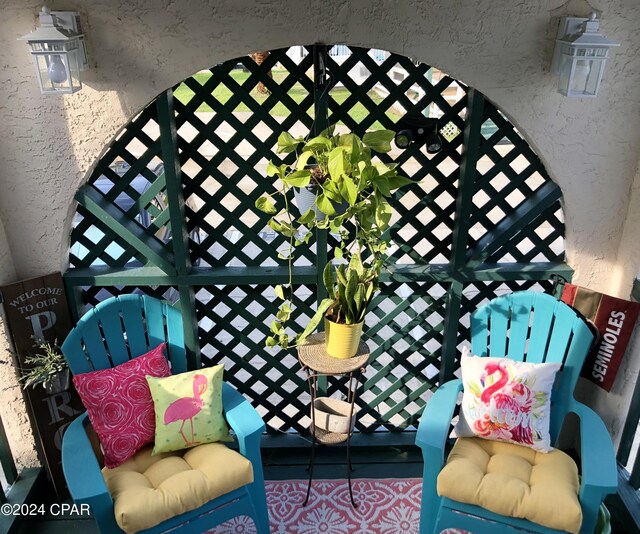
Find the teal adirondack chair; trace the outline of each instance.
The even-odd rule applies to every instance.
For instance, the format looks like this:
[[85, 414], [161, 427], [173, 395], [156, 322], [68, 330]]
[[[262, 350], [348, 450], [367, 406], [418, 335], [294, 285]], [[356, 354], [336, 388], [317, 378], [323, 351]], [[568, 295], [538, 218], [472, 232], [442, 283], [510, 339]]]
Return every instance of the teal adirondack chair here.
[[[146, 296], [124, 295], [105, 300], [83, 316], [62, 345], [62, 351], [73, 374], [78, 374], [110, 367], [127, 361], [130, 355], [142, 355], [163, 342], [167, 342], [168, 353], [173, 375], [187, 370], [181, 313], [166, 303]], [[260, 450], [260, 440], [265, 427], [262, 418], [243, 396], [224, 382], [222, 395], [226, 420], [236, 435], [240, 453], [252, 462], [254, 482], [211, 501], [196, 509], [167, 520], [153, 528], [141, 532], [153, 534], [170, 530], [177, 533], [200, 533], [236, 516], [247, 515], [254, 520], [259, 534], [266, 534], [270, 531]], [[74, 503], [89, 503], [101, 534], [123, 533], [115, 521], [113, 500], [109, 493], [97, 459], [85, 429], [90, 422], [85, 412], [72, 422], [63, 438], [62, 459], [65, 478]]]
[[[580, 420], [581, 454], [581, 482], [578, 498], [584, 518], [579, 534], [593, 534], [600, 505], [605, 496], [617, 490], [617, 474], [613, 445], [607, 429], [597, 414], [574, 399], [573, 392], [585, 358], [593, 341], [593, 335], [584, 320], [570, 307], [547, 294], [534, 292], [518, 292], [496, 298], [476, 310], [471, 317], [471, 353], [480, 356], [504, 357], [533, 363], [550, 362], [563, 362], [562, 378], [557, 381], [552, 396], [550, 433], [552, 444], [556, 442], [566, 415], [570, 413], [576, 414]], [[422, 504], [420, 526], [420, 534], [438, 533], [447, 528], [465, 529], [475, 534], [512, 532], [561, 533], [526, 520], [497, 514], [476, 505], [458, 502], [438, 495], [436, 488], [437, 478], [445, 462], [445, 446], [462, 384], [460, 380], [452, 380], [440, 386], [424, 410], [417, 433], [416, 444], [421, 447], [424, 461]]]

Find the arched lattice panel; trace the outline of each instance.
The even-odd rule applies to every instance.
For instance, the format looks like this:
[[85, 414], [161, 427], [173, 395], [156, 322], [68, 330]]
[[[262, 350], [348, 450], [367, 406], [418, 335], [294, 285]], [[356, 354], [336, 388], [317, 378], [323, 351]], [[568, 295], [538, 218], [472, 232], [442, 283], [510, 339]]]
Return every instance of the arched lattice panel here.
[[[112, 294], [135, 291], [165, 298], [181, 308], [185, 323], [185, 338], [193, 367], [224, 362], [227, 380], [249, 398], [262, 414], [270, 431], [303, 432], [308, 426], [308, 394], [294, 351], [268, 350], [263, 345], [277, 307], [274, 285], [288, 282], [287, 264], [277, 254], [287, 243], [267, 226], [268, 217], [254, 208], [254, 200], [278, 187], [265, 173], [268, 162], [292, 161], [276, 154], [277, 137], [283, 130], [304, 137], [332, 125], [339, 131], [365, 132], [377, 128], [397, 129], [403, 116], [420, 114], [436, 120], [444, 149], [432, 155], [420, 143], [379, 156], [395, 164], [414, 182], [393, 197], [390, 259], [383, 273], [382, 286], [366, 318], [366, 335], [372, 355], [359, 400], [358, 430], [366, 432], [381, 430], [396, 431], [413, 427], [436, 386], [456, 373], [460, 347], [468, 337], [469, 313], [485, 299], [519, 289], [551, 290], [550, 274], [572, 275], [564, 260], [564, 229], [559, 189], [549, 178], [537, 155], [507, 118], [480, 93], [431, 66], [381, 50], [318, 45], [272, 51], [260, 65], [249, 56], [237, 58], [198, 73], [164, 93], [137, 115], [105, 151], [86, 185], [77, 192], [78, 208], [71, 237], [70, 268], [64, 279], [79, 304], [94, 304]], [[333, 257], [334, 236], [321, 231], [298, 253], [293, 270], [295, 297], [294, 331], [304, 328], [322, 294], [320, 272]], [[344, 391], [344, 382], [328, 383], [328, 393]]]

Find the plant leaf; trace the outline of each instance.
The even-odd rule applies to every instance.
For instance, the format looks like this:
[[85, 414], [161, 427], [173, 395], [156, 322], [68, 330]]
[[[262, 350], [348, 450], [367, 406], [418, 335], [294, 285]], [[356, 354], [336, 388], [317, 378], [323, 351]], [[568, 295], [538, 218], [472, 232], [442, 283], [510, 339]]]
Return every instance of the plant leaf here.
[[304, 225], [311, 223], [315, 218], [315, 213], [313, 209], [314, 208], [309, 208], [297, 221], [301, 224], [306, 224]]
[[336, 271], [336, 274], [339, 284], [346, 287], [347, 281], [345, 270], [345, 266], [343, 265], [339, 265]]
[[280, 322], [285, 322], [289, 319], [291, 314], [291, 310], [284, 309], [280, 309], [277, 313], [276, 316], [277, 320], [282, 321]]
[[394, 190], [416, 182], [406, 177], [401, 176], [388, 177], [389, 189]]
[[352, 165], [356, 165], [361, 159], [361, 147], [362, 145], [360, 140], [354, 135], [352, 139], [352, 144], [351, 148], [350, 161]]
[[296, 148], [300, 141], [295, 139], [287, 132], [282, 132], [278, 138], [277, 153], [289, 153], [295, 151]]
[[298, 159], [297, 164], [296, 166], [297, 170], [304, 170], [306, 165], [307, 165], [308, 160], [313, 156], [313, 152], [309, 151], [304, 151], [300, 156]]
[[281, 170], [279, 166], [276, 165], [271, 161], [270, 160], [267, 166], [266, 171], [267, 176], [272, 177], [281, 174]]
[[375, 288], [373, 283], [372, 283], [367, 286], [367, 288], [365, 294], [365, 301], [367, 305], [371, 300], [372, 299]]
[[357, 199], [357, 195], [358, 189], [356, 185], [352, 179], [347, 176], [343, 176], [340, 192], [343, 199], [349, 203], [349, 205], [353, 206]]
[[307, 141], [303, 147], [303, 151], [312, 150], [310, 151], [320, 150], [324, 150], [331, 147], [331, 140], [327, 137], [323, 135], [319, 135]]
[[339, 233], [344, 220], [344, 215], [340, 215], [342, 216], [336, 216], [330, 219], [329, 226], [330, 230], [335, 233]]
[[391, 191], [389, 185], [388, 179], [379, 175], [378, 177], [374, 179], [374, 186], [383, 196], [387, 197], [391, 197]]
[[278, 335], [280, 333], [284, 330], [284, 328], [282, 324], [278, 319], [272, 321], [270, 327], [270, 331], [274, 334]]
[[311, 172], [308, 170], [297, 170], [285, 177], [283, 180], [286, 184], [296, 187], [304, 187], [310, 184], [311, 178]]
[[351, 258], [349, 262], [348, 270], [350, 271], [349, 275], [350, 277], [352, 273], [360, 277], [364, 276], [364, 268], [359, 254], [354, 254]]
[[375, 167], [370, 165], [367, 165], [362, 168], [360, 173], [361, 179], [358, 188], [360, 190], [366, 189], [369, 185], [374, 183], [375, 180], [379, 175], [378, 171]]
[[266, 214], [273, 215], [277, 213], [277, 210], [274, 204], [269, 197], [259, 197], [255, 203], [255, 207]]
[[336, 147], [329, 152], [328, 163], [328, 169], [332, 180], [336, 181], [340, 178], [345, 171], [344, 156], [344, 147]]
[[297, 344], [300, 344], [315, 330], [325, 314], [334, 303], [333, 299], [328, 298], [322, 300], [318, 307], [316, 312], [309, 322], [304, 330], [297, 339]]
[[323, 213], [330, 216], [335, 215], [335, 210], [332, 203], [326, 195], [323, 193], [316, 198], [316, 204], [319, 210]]
[[323, 184], [322, 188], [327, 197], [336, 202], [342, 202], [342, 196], [339, 189], [338, 184], [331, 179]]
[[356, 290], [358, 286], [359, 278], [358, 273], [353, 270], [349, 270], [348, 273], [347, 283], [345, 291], [345, 296], [347, 300], [353, 302]]
[[346, 133], [348, 134], [342, 134], [338, 136], [337, 145], [342, 146], [350, 150], [352, 147], [355, 138], [355, 134], [351, 133]]
[[276, 296], [282, 300], [285, 300], [284, 291], [284, 289], [282, 285], [279, 284], [274, 287], [274, 288]]
[[366, 312], [365, 291], [363, 285], [359, 284], [357, 287], [354, 297], [354, 302], [355, 312], [354, 322], [357, 323], [363, 319]]
[[335, 299], [335, 283], [333, 273], [333, 268], [331, 262], [328, 262], [323, 271], [323, 282], [328, 293], [329, 298], [333, 300]]
[[375, 216], [376, 220], [376, 224], [381, 231], [385, 231], [388, 226], [391, 219], [392, 214], [392, 210], [390, 204], [383, 198], [379, 198], [377, 203]]
[[393, 169], [393, 164], [389, 164], [382, 162], [376, 162], [374, 165], [380, 175], [387, 177], [395, 176], [398, 173]]
[[395, 132], [388, 130], [380, 130], [376, 131], [365, 133], [362, 139], [365, 146], [379, 153], [385, 153], [391, 151], [391, 141], [395, 136]]
[[355, 296], [358, 286], [358, 274], [353, 271], [349, 271], [348, 282], [345, 288], [345, 302], [347, 306], [349, 312], [345, 322], [348, 324], [352, 324], [357, 321], [355, 320], [357, 313], [355, 298]]
[[296, 229], [289, 223], [285, 222], [281, 223], [272, 218], [268, 223], [269, 227], [287, 237], [295, 237]]

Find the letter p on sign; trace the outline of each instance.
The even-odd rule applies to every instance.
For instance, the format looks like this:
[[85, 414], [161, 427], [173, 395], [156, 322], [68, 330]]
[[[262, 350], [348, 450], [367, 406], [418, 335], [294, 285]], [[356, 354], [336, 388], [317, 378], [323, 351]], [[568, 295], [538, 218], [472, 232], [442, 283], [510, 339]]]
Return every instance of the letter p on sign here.
[[31, 322], [32, 327], [35, 337], [40, 340], [45, 339], [44, 332], [54, 326], [56, 322], [56, 315], [54, 311], [46, 311], [27, 316], [25, 319]]

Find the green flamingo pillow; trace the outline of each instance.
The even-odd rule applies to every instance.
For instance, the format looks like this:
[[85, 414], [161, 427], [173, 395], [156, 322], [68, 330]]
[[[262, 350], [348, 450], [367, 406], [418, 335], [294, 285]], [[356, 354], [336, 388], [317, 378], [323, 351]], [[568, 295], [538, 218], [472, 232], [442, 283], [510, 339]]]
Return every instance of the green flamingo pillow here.
[[152, 454], [185, 449], [201, 444], [222, 441], [232, 441], [222, 410], [222, 386], [223, 364], [160, 379], [146, 375], [153, 401], [156, 421], [155, 442]]
[[491, 440], [503, 441], [530, 447], [541, 452], [548, 452], [552, 450], [549, 431], [551, 394], [556, 374], [561, 364], [551, 363], [531, 363], [515, 361], [505, 358], [471, 356], [468, 348], [464, 347], [461, 362], [462, 381], [464, 390], [459, 421], [455, 428], [456, 437], [478, 437]]

